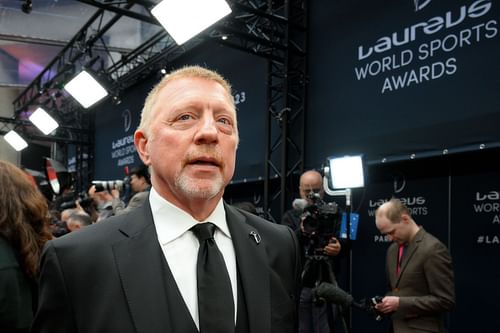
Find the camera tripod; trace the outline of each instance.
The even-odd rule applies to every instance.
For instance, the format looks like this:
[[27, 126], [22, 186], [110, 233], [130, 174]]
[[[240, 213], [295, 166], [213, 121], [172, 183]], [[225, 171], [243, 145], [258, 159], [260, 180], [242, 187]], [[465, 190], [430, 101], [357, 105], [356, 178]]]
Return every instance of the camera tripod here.
[[326, 306], [328, 321], [330, 332], [339, 333], [348, 333], [347, 321], [345, 317], [346, 310], [341, 305], [330, 303], [326, 303], [325, 300], [317, 298], [315, 294], [314, 290], [320, 283], [325, 282], [331, 283], [333, 286], [338, 286], [334, 271], [334, 264], [331, 257], [324, 255], [322, 249], [315, 249], [313, 255], [306, 255], [304, 266], [301, 277], [303, 287], [312, 288], [313, 306], [317, 307]]

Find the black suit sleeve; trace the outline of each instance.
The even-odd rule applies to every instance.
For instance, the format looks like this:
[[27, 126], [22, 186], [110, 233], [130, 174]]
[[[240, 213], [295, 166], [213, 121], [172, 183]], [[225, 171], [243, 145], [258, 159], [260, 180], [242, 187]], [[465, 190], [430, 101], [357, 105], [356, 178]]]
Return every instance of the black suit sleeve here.
[[41, 265], [39, 281], [39, 304], [31, 330], [32, 333], [48, 333], [77, 332], [75, 324], [72, 319], [73, 318], [71, 305], [67, 291], [63, 272], [60, 267], [56, 249], [49, 240], [44, 250], [41, 260]]

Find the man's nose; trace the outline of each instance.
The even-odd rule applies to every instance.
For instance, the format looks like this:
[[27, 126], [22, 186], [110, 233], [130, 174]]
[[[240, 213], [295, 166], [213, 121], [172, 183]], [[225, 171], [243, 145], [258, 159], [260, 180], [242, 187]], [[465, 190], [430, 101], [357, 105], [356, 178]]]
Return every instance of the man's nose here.
[[218, 135], [218, 130], [216, 125], [216, 121], [213, 117], [207, 116], [208, 117], [204, 117], [201, 121], [200, 127], [197, 132], [195, 139], [196, 143], [211, 143], [217, 141]]

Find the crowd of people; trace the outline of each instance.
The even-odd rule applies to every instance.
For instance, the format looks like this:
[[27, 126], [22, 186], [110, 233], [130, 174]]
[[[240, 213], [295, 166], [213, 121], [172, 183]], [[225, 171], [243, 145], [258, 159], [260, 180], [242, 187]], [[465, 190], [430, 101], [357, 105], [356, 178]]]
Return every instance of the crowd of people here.
[[128, 180], [132, 193], [128, 200], [124, 201], [122, 188], [113, 187], [105, 188], [102, 185], [96, 184], [91, 185], [86, 193], [75, 196], [74, 192], [70, 190], [63, 193], [59, 198], [49, 205], [51, 209], [51, 231], [54, 236], [58, 237], [80, 229], [83, 227], [99, 222], [112, 216], [124, 214], [141, 205], [145, 202], [151, 185], [150, 178], [147, 166], [140, 165], [132, 168], [129, 174]]
[[[20, 168], [0, 160], [0, 332], [187, 332], [218, 333], [232, 332], [265, 333], [293, 332], [308, 333], [347, 332], [345, 309], [329, 301], [318, 302], [314, 289], [322, 281], [337, 287], [338, 259], [349, 250], [349, 245], [339, 235], [341, 210], [329, 203], [333, 227], [325, 236], [309, 225], [315, 214], [306, 208], [323, 201], [322, 175], [313, 169], [301, 174], [299, 189], [301, 204], [285, 214], [281, 223], [274, 223], [257, 216], [255, 207], [247, 204], [230, 205], [223, 201], [224, 189], [233, 176], [239, 139], [235, 104], [229, 83], [216, 72], [197, 66], [188, 66], [170, 73], [155, 86], [146, 98], [139, 126], [134, 135], [134, 143], [143, 164], [130, 172], [130, 184], [135, 194], [125, 204], [118, 189], [102, 190], [92, 184], [85, 196], [76, 199], [72, 193], [52, 204], [48, 203]], [[392, 318], [391, 331], [397, 333], [428, 331], [445, 332], [441, 316], [454, 305], [453, 271], [449, 252], [442, 243], [416, 224], [406, 206], [396, 199], [392, 199], [377, 210], [375, 226], [395, 242], [388, 249], [386, 262], [388, 279], [391, 289], [376, 307], [377, 311]], [[411, 278], [420, 273], [418, 282]]]

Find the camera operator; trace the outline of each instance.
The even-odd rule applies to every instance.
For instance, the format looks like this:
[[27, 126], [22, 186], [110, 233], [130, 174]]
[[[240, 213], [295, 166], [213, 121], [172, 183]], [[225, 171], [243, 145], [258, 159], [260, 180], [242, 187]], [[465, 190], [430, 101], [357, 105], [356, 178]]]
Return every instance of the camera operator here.
[[140, 206], [145, 202], [148, 197], [151, 184], [149, 172], [147, 166], [143, 165], [132, 168], [130, 175], [130, 185], [132, 190], [134, 194], [130, 199], [126, 205], [120, 198], [120, 192], [117, 188], [110, 190], [113, 197], [112, 204], [114, 215], [120, 215], [128, 212], [131, 210]]
[[[335, 236], [338, 232], [340, 227], [336, 217], [340, 216], [335, 205], [328, 205], [323, 202], [324, 193], [322, 175], [314, 170], [308, 170], [301, 175], [299, 189], [301, 199], [296, 199], [293, 204], [294, 208], [286, 212], [283, 217], [282, 224], [287, 225], [296, 231], [303, 256], [302, 281], [299, 304], [299, 333], [319, 333], [342, 332], [342, 326], [338, 321], [340, 316], [339, 310], [335, 304], [320, 302], [316, 302], [313, 292], [314, 287], [321, 282], [329, 282], [336, 285], [335, 271], [339, 271], [334, 259], [341, 253], [342, 245]], [[319, 202], [326, 207], [335, 209], [335, 214], [322, 221], [315, 221], [315, 217], [308, 216], [311, 208], [316, 209]], [[321, 230], [312, 230], [310, 225], [317, 222], [325, 223], [333, 229], [326, 234]]]

